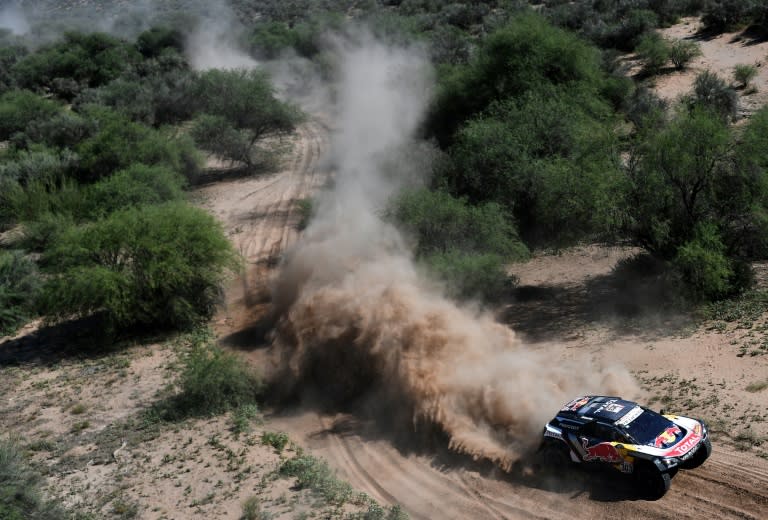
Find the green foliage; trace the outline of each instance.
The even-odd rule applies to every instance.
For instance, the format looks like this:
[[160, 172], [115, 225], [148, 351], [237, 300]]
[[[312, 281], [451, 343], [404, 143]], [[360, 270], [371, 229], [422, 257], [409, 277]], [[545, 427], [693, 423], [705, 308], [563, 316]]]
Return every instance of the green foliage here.
[[18, 84], [24, 88], [36, 89], [51, 88], [56, 94], [65, 99], [70, 100], [83, 88], [100, 86], [115, 78], [140, 59], [140, 55], [134, 47], [111, 36], [100, 33], [88, 33], [70, 32], [65, 34], [63, 40], [45, 47], [27, 56], [14, 65], [12, 71]]
[[11, 139], [13, 144], [20, 148], [31, 148], [38, 144], [59, 148], [73, 148], [80, 142], [90, 136], [95, 130], [94, 122], [76, 113], [68, 111], [63, 111], [45, 119], [34, 119], [30, 121], [22, 132], [15, 135]]
[[702, 21], [708, 30], [720, 32], [734, 29], [747, 24], [752, 20], [752, 15], [757, 13], [762, 0], [708, 0], [702, 17]]
[[242, 162], [250, 167], [254, 161], [250, 140], [246, 133], [235, 128], [223, 116], [201, 115], [194, 120], [190, 133], [197, 145], [209, 152], [234, 162]]
[[263, 445], [267, 445], [273, 447], [278, 453], [282, 453], [289, 441], [288, 435], [284, 432], [272, 432], [264, 431], [261, 437], [261, 441]]
[[174, 50], [180, 53], [184, 52], [184, 35], [178, 30], [173, 28], [163, 27], [153, 27], [143, 32], [137, 37], [136, 46], [139, 52], [146, 58], [152, 58], [158, 56], [168, 49]]
[[128, 209], [116, 212], [95, 223], [68, 230], [61, 235], [42, 259], [50, 274], [46, 282], [40, 304], [44, 314], [54, 318], [65, 318], [100, 313], [112, 324], [119, 327], [145, 325], [187, 327], [211, 316], [219, 297], [219, 287], [227, 271], [236, 268], [235, 255], [218, 222], [201, 210], [178, 203], [168, 203], [162, 205]]
[[734, 90], [721, 78], [715, 73], [708, 71], [704, 71], [697, 76], [694, 82], [693, 93], [688, 103], [692, 106], [703, 107], [716, 113], [726, 120], [731, 120], [736, 118], [738, 107], [738, 96]]
[[0, 518], [7, 520], [63, 520], [71, 516], [51, 502], [45, 500], [41, 497], [40, 488], [41, 477], [31, 469], [24, 458], [20, 447], [14, 440], [5, 438], [0, 440]]
[[181, 175], [165, 167], [149, 166], [142, 164], [134, 164], [126, 169], [117, 172], [113, 175], [98, 182], [88, 187], [86, 192], [87, 204], [86, 216], [90, 218], [99, 218], [121, 209], [144, 206], [182, 199], [185, 180]]
[[307, 454], [297, 454], [295, 457], [285, 460], [280, 467], [279, 472], [282, 477], [296, 477], [298, 487], [309, 489], [323, 497], [326, 502], [335, 505], [340, 506], [352, 499], [353, 489], [349, 484], [337, 478], [327, 463], [323, 460]]
[[694, 231], [694, 238], [679, 247], [674, 264], [681, 273], [689, 288], [693, 291], [695, 296], [709, 300], [721, 299], [734, 291], [731, 283], [734, 273], [730, 260], [726, 255], [726, 248], [716, 227], [710, 223], [701, 222], [697, 225]]
[[513, 289], [517, 282], [515, 278], [506, 273], [506, 267], [507, 263], [502, 256], [491, 253], [474, 253], [457, 250], [449, 250], [444, 252], [437, 252], [426, 255], [423, 260], [429, 270], [445, 283], [448, 294], [456, 298], [472, 298], [479, 297], [486, 300], [492, 300], [501, 296]]
[[428, 132], [438, 138], [442, 146], [452, 141], [455, 132], [465, 121], [483, 111], [494, 101], [520, 96], [548, 85], [579, 89], [593, 98], [599, 98], [599, 90], [604, 80], [597, 51], [574, 35], [550, 25], [540, 16], [529, 13], [514, 18], [510, 24], [496, 31], [483, 40], [474, 59], [466, 65], [444, 69], [437, 94], [426, 124]]
[[259, 407], [254, 403], [251, 403], [240, 406], [232, 412], [233, 424], [232, 431], [236, 436], [240, 434], [249, 432], [251, 428], [251, 423], [259, 417]]
[[259, 497], [253, 496], [245, 500], [242, 505], [242, 514], [239, 520], [266, 520], [271, 517], [263, 512], [262, 513]]
[[298, 108], [276, 99], [271, 85], [263, 72], [242, 70], [210, 70], [200, 75], [194, 88], [196, 99], [205, 114], [196, 119], [192, 131], [193, 137], [199, 146], [234, 162], [241, 162], [250, 167], [254, 165], [257, 141], [266, 135], [286, 133], [292, 131], [301, 118]]
[[526, 259], [528, 255], [527, 249], [520, 241], [514, 226], [504, 213], [503, 209], [496, 203], [486, 203], [479, 206], [471, 206], [465, 200], [455, 198], [446, 192], [423, 190], [405, 192], [395, 203], [392, 212], [396, 221], [415, 236], [417, 241], [417, 254], [422, 255], [456, 249], [471, 252], [492, 252], [511, 261]]
[[209, 416], [239, 409], [251, 409], [255, 406], [263, 388], [261, 380], [249, 365], [233, 353], [227, 352], [210, 343], [195, 345], [185, 358], [183, 370], [177, 384], [179, 391], [169, 402], [165, 403], [165, 418], [171, 420], [197, 416]]
[[164, 166], [189, 178], [197, 174], [197, 157], [193, 146], [188, 141], [168, 136], [161, 132], [130, 121], [124, 116], [113, 111], [101, 108], [91, 108], [87, 114], [95, 119], [99, 129], [94, 135], [80, 143], [76, 148], [80, 161], [78, 176], [79, 181], [91, 182], [105, 177], [134, 163], [141, 163], [148, 165]]
[[31, 122], [43, 121], [54, 116], [60, 109], [58, 104], [50, 100], [45, 99], [29, 91], [23, 90], [13, 90], [0, 95], [0, 140], [8, 140], [14, 133], [23, 131]]
[[562, 89], [549, 87], [492, 105], [486, 113], [473, 119], [461, 129], [450, 152], [454, 165], [445, 176], [452, 192], [469, 196], [470, 201], [492, 200], [504, 205], [505, 210], [513, 214], [527, 243], [568, 242], [585, 235], [605, 232], [617, 226], [614, 201], [623, 181], [618, 170], [608, 106], [588, 93], [573, 89]]
[[263, 71], [249, 70], [223, 70], [213, 69], [200, 74], [194, 88], [194, 94], [197, 98], [203, 112], [226, 119], [234, 128], [250, 131], [250, 138], [254, 141], [269, 133], [291, 132], [300, 118], [300, 114], [297, 108], [276, 99], [267, 75]]
[[693, 59], [702, 55], [701, 47], [696, 42], [685, 40], [677, 40], [669, 43], [669, 52], [670, 58], [676, 69], [683, 70]]
[[735, 81], [739, 83], [743, 88], [747, 88], [752, 80], [756, 77], [758, 72], [756, 67], [751, 65], [745, 64], [738, 64], [734, 67], [733, 76]]
[[653, 75], [658, 74], [670, 58], [671, 52], [671, 48], [669, 43], [657, 33], [651, 32], [642, 37], [636, 49], [637, 54], [643, 63], [643, 69], [646, 74]]
[[716, 210], [714, 190], [730, 145], [730, 137], [726, 124], [710, 112], [699, 109], [689, 113], [682, 114], [667, 128], [651, 136], [647, 142], [640, 171], [632, 178], [631, 210], [634, 217], [635, 235], [649, 250], [663, 258], [670, 259], [676, 256], [679, 247], [693, 238], [693, 231], [697, 224], [713, 218]]
[[34, 301], [41, 285], [41, 282], [36, 265], [20, 251], [0, 251], [0, 336], [12, 333], [19, 325], [32, 316], [34, 309]]

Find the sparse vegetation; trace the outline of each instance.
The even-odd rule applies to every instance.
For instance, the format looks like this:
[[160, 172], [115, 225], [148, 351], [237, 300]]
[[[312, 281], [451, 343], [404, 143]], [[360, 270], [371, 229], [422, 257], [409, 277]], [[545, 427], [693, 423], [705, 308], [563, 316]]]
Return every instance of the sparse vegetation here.
[[696, 42], [685, 40], [678, 40], [671, 43], [669, 49], [670, 58], [676, 69], [681, 70], [685, 69], [688, 64], [694, 59], [702, 55], [701, 47]]
[[70, 518], [68, 514], [52, 502], [45, 500], [41, 495], [40, 487], [41, 477], [31, 469], [23, 456], [21, 448], [16, 441], [6, 438], [0, 438], [0, 518], [8, 520], [32, 520], [36, 519], [55, 520]]
[[758, 72], [757, 68], [751, 65], [745, 64], [739, 64], [734, 67], [733, 76], [735, 80], [743, 89], [747, 89], [752, 80], [754, 79]]

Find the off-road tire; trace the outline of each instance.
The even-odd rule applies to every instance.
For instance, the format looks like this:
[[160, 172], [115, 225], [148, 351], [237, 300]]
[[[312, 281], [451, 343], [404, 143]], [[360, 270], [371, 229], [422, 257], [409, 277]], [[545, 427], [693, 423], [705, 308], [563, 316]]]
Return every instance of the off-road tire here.
[[686, 469], [691, 469], [696, 468], [702, 465], [709, 457], [711, 453], [712, 449], [711, 443], [708, 437], [702, 443], [698, 448], [696, 452], [692, 458], [682, 464], [682, 467]]
[[636, 469], [635, 475], [637, 484], [644, 496], [652, 500], [657, 500], [664, 496], [671, 486], [671, 475], [666, 472], [662, 472], [654, 466], [649, 464], [643, 464]]
[[571, 460], [567, 446], [562, 441], [554, 440], [547, 440], [542, 443], [538, 453], [538, 459], [542, 467], [547, 471], [565, 470], [571, 464]]

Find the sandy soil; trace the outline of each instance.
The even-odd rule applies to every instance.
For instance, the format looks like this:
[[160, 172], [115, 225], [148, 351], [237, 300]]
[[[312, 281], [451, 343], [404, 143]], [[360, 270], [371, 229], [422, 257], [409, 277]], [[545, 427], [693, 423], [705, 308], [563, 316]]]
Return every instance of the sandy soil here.
[[698, 18], [685, 18], [680, 23], [661, 31], [663, 36], [670, 39], [685, 39], [694, 41], [700, 45], [703, 55], [692, 62], [685, 71], [670, 71], [655, 78], [655, 89], [662, 98], [673, 100], [690, 91], [697, 73], [707, 70], [715, 72], [727, 81], [733, 82], [733, 67], [738, 64], [755, 65], [758, 69], [758, 74], [752, 84], [757, 91], [741, 90], [740, 107], [741, 114], [749, 114], [768, 102], [768, 41], [759, 41], [742, 32], [726, 33], [714, 36], [700, 34], [701, 24]]

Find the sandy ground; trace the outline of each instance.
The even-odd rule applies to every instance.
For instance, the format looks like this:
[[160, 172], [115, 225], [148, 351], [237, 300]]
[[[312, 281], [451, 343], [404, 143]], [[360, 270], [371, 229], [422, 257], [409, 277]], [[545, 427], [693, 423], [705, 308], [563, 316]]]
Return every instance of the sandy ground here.
[[755, 65], [759, 71], [752, 83], [757, 91], [740, 90], [740, 113], [749, 114], [768, 102], [768, 41], [757, 41], [742, 32], [726, 33], [714, 36], [705, 36], [700, 33], [701, 24], [698, 18], [685, 18], [680, 23], [661, 31], [662, 35], [669, 39], [684, 39], [694, 41], [700, 45], [703, 55], [693, 60], [685, 71], [671, 71], [654, 78], [654, 88], [661, 97], [672, 101], [691, 90], [696, 75], [705, 70], [713, 71], [729, 82], [735, 85], [733, 78], [734, 65], [742, 64]]
[[[439, 438], [416, 439], [412, 432], [387, 429], [386, 418], [371, 420], [362, 414], [303, 405], [284, 405], [268, 411], [265, 422], [246, 435], [233, 435], [229, 416], [195, 421], [159, 431], [136, 424], [138, 410], [152, 402], [172, 378], [180, 347], [171, 344], [137, 345], [116, 354], [87, 359], [51, 356], [24, 360], [19, 366], [0, 362], [0, 428], [21, 434], [38, 463], [48, 469], [48, 492], [66, 503], [84, 505], [98, 517], [137, 518], [239, 518], [242, 500], [254, 494], [275, 518], [295, 518], [309, 509], [289, 481], [270, 478], [281, 457], [257, 441], [262, 430], [284, 430], [299, 444], [326, 458], [345, 480], [385, 504], [400, 503], [413, 518], [764, 518], [768, 507], [768, 387], [749, 393], [747, 385], [768, 381], [768, 353], [765, 346], [766, 315], [738, 323], [699, 322], [659, 305], [666, 293], [652, 273], [634, 277], [622, 266], [635, 250], [594, 245], [538, 257], [512, 268], [521, 285], [497, 314], [532, 346], [554, 342], [563, 345], [566, 355], [619, 363], [631, 369], [654, 405], [699, 416], [711, 423], [715, 452], [703, 467], [676, 475], [670, 492], [660, 501], [643, 501], [626, 481], [594, 473], [576, 472], [557, 479], [543, 479], [523, 466], [508, 474], [449, 452]], [[299, 237], [297, 201], [317, 190], [329, 177], [321, 157], [328, 140], [328, 127], [312, 120], [299, 129], [288, 164], [280, 173], [246, 178], [221, 177], [196, 191], [200, 204], [220, 219], [246, 262], [242, 275], [228, 288], [226, 304], [214, 323], [222, 344], [246, 353], [255, 365], [263, 361], [268, 341], [258, 323], [269, 309], [269, 279], [283, 250]], [[696, 68], [716, 63], [725, 70], [734, 63], [709, 54], [709, 44], [733, 50], [743, 46], [724, 37], [701, 42], [707, 57]], [[686, 89], [684, 75], [671, 74], [658, 80], [660, 90], [673, 97]], [[14, 338], [0, 340], [0, 352], [24, 348], [26, 336], [35, 336], [34, 326]], [[684, 24], [669, 30], [684, 35], [696, 29]], [[748, 62], [756, 58], [740, 54], [727, 59]], [[745, 46], [749, 54], [763, 47]]]

